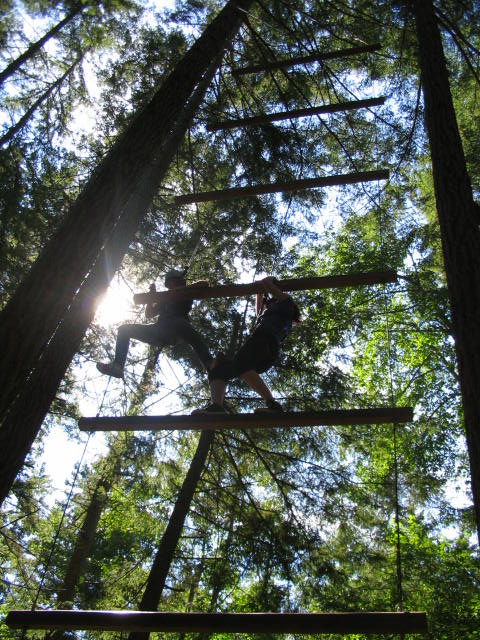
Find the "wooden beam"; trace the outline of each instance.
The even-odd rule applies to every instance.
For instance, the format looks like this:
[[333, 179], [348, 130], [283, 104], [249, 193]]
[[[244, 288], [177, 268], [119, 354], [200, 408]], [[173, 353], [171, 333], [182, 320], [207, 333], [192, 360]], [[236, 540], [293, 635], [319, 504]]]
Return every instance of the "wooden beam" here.
[[254, 413], [232, 414], [225, 413], [211, 414], [176, 415], [156, 416], [84, 417], [79, 419], [78, 426], [81, 431], [133, 431], [227, 429], [237, 428], [244, 429], [253, 428], [263, 429], [279, 427], [346, 425], [367, 424], [398, 423], [409, 422], [413, 417], [413, 410], [409, 407], [382, 407], [365, 409], [344, 409], [298, 412], [283, 412], [259, 414]]
[[175, 204], [187, 204], [197, 202], [228, 200], [245, 198], [270, 193], [297, 191], [311, 188], [344, 185], [371, 181], [388, 179], [389, 175], [388, 170], [376, 170], [374, 171], [356, 172], [348, 174], [344, 174], [303, 179], [286, 182], [279, 182], [267, 184], [260, 184], [251, 186], [181, 195], [175, 197]]
[[[260, 281], [250, 283], [240, 284], [232, 284], [202, 287], [187, 286], [159, 292], [148, 292], [134, 294], [133, 299], [135, 304], [143, 304], [175, 300], [200, 299], [245, 296], [263, 292], [264, 290]], [[289, 279], [276, 281], [277, 285], [284, 291], [294, 291], [324, 289], [391, 283], [397, 281], [397, 273], [391, 270], [384, 271], [374, 271], [363, 273], [358, 273]]]
[[207, 123], [207, 131], [214, 131], [266, 124], [272, 122], [303, 117], [358, 109], [363, 108], [383, 105], [385, 101], [385, 97], [380, 97], [361, 100], [341, 102], [309, 108], [299, 109], [284, 112], [280, 112], [249, 117], [243, 119], [229, 120], [213, 123]]
[[12, 629], [88, 630], [109, 631], [197, 633], [284, 633], [313, 634], [325, 633], [334, 634], [372, 633], [427, 633], [427, 620], [425, 612], [358, 612], [300, 613], [194, 613], [123, 611], [47, 610], [12, 610], [7, 615], [5, 622]]
[[314, 54], [307, 56], [295, 57], [288, 59], [270, 62], [265, 64], [253, 65], [232, 70], [232, 75], [236, 76], [265, 71], [282, 68], [286, 68], [300, 64], [306, 64], [314, 62], [318, 62], [331, 59], [342, 58], [354, 55], [376, 51], [381, 49], [381, 45], [377, 43], [373, 44], [341, 49], [336, 51]]

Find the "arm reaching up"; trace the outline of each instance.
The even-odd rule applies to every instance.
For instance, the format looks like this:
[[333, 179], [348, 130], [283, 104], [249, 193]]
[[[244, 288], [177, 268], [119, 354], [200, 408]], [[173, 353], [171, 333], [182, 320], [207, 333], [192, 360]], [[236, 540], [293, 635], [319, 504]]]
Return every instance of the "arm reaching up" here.
[[260, 281], [264, 288], [265, 292], [269, 293], [279, 301], [279, 302], [286, 299], [290, 296], [278, 287], [275, 283], [275, 278], [272, 276], [268, 276]]

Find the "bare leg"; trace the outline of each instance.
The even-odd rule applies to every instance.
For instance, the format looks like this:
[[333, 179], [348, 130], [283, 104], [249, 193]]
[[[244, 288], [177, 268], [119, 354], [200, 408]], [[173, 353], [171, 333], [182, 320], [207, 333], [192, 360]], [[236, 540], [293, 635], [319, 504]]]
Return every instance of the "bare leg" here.
[[272, 394], [270, 390], [262, 379], [257, 372], [253, 370], [250, 370], [245, 372], [240, 375], [241, 379], [245, 381], [250, 388], [263, 398], [264, 401], [273, 400]]
[[220, 406], [223, 406], [224, 399], [226, 386], [226, 382], [220, 379], [215, 379], [209, 381], [212, 402]]
[[204, 408], [194, 410], [191, 414], [205, 414], [226, 413], [225, 409], [223, 407], [224, 398], [225, 396], [226, 384], [224, 380], [218, 378], [209, 381], [211, 400], [211, 404]]

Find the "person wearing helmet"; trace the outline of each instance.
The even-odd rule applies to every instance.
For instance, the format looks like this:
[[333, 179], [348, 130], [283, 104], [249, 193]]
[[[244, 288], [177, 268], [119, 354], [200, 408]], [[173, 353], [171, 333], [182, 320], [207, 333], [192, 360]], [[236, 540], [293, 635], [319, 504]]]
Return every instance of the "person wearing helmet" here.
[[196, 410], [192, 413], [212, 413], [225, 412], [223, 405], [227, 381], [235, 377], [239, 377], [247, 383], [265, 401], [266, 407], [257, 409], [258, 412], [283, 411], [281, 404], [273, 398], [271, 391], [259, 375], [273, 366], [278, 355], [283, 341], [292, 329], [292, 323], [300, 322], [300, 311], [293, 299], [276, 285], [273, 277], [267, 277], [260, 281], [263, 286], [265, 294], [258, 293], [256, 303], [257, 316], [253, 332], [236, 354], [231, 360], [218, 357], [209, 371], [209, 381], [211, 397], [211, 404], [202, 409]]
[[[145, 315], [147, 319], [159, 316], [154, 324], [125, 324], [119, 327], [116, 343], [114, 360], [106, 363], [100, 362], [96, 365], [98, 370], [103, 374], [119, 378], [123, 377], [124, 367], [131, 338], [154, 346], [162, 347], [175, 344], [180, 340], [190, 344], [199, 357], [206, 370], [210, 369], [213, 359], [202, 337], [190, 323], [189, 314], [194, 300], [176, 300], [157, 303], [150, 303], [146, 305]], [[166, 273], [164, 283], [168, 290], [186, 286], [186, 282], [184, 272], [172, 268]], [[198, 281], [189, 286], [209, 286], [207, 281]], [[155, 285], [151, 285], [150, 291], [155, 291]]]

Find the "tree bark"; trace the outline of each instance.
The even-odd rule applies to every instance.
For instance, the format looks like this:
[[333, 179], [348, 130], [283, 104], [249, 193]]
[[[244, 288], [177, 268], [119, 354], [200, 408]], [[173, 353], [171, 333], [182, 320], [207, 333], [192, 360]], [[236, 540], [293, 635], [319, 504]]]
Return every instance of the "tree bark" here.
[[0, 416], [4, 412], [27, 378], [69, 307], [75, 294], [95, 262], [103, 246], [111, 235], [120, 216], [132, 195], [140, 197], [139, 190], [146, 167], [158, 160], [163, 145], [182, 113], [189, 98], [210, 65], [223, 51], [225, 45], [236, 31], [243, 16], [242, 10], [247, 9], [252, 0], [230, 0], [178, 64], [152, 99], [134, 118], [96, 170], [70, 211], [4, 309], [0, 317], [0, 340], [4, 348], [0, 374]]
[[0, 85], [8, 78], [19, 69], [24, 62], [30, 59], [42, 48], [44, 44], [59, 32], [64, 26], [70, 22], [86, 8], [87, 4], [80, 3], [58, 23], [53, 27], [41, 38], [32, 44], [19, 56], [8, 65], [4, 70], [0, 72]]
[[[180, 538], [184, 523], [189, 511], [190, 505], [214, 439], [214, 431], [202, 431], [197, 448], [179, 493], [172, 513], [165, 531], [163, 535], [151, 568], [146, 587], [139, 607], [140, 611], [153, 611], [157, 609], [174, 554]], [[127, 640], [148, 640], [149, 632], [131, 632]]]
[[465, 426], [471, 473], [471, 480], [478, 537], [480, 544], [480, 395], [478, 391], [480, 376], [480, 246], [479, 220], [474, 201], [450, 90], [446, 61], [432, 0], [414, 0], [413, 5], [415, 13], [418, 44], [418, 56], [421, 75], [425, 109], [425, 123], [430, 144], [435, 194], [450, 301], [464, 413]]

